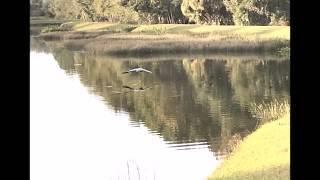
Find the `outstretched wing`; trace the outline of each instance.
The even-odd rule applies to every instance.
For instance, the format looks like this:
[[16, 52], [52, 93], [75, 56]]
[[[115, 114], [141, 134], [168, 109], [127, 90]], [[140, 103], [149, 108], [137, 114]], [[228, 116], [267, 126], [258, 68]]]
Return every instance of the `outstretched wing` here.
[[141, 70], [148, 73], [153, 73], [151, 71], [141, 68]]
[[134, 68], [127, 71], [130, 72], [138, 72], [143, 69], [141, 68]]

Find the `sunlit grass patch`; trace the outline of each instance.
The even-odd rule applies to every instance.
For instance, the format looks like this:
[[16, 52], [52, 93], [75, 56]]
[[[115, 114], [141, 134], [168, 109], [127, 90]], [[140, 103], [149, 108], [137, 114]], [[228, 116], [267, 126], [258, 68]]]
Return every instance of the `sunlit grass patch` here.
[[79, 23], [73, 24], [72, 29], [75, 31], [102, 31], [119, 32], [129, 32], [135, 28], [137, 27], [137, 25], [123, 24], [114, 23], [96, 22], [83, 22]]
[[[226, 180], [268, 179], [272, 179], [283, 180], [290, 179], [290, 115], [289, 110], [283, 110], [290, 108], [286, 105], [283, 105], [283, 109], [278, 111], [273, 108], [275, 107], [279, 107], [278, 103], [277, 105], [273, 105], [267, 106], [267, 109], [260, 113], [264, 114], [268, 112], [274, 115], [277, 114], [282, 114], [283, 116], [278, 118], [278, 119], [265, 124], [243, 140], [233, 153], [222, 163], [220, 167], [213, 172], [214, 173], [207, 178], [214, 180], [219, 179], [223, 180], [228, 179]], [[287, 113], [284, 116], [283, 113]], [[258, 111], [263, 111], [259, 109]]]
[[178, 24], [158, 24], [156, 25], [143, 25], [136, 28], [131, 32], [144, 33], [151, 33], [158, 34], [159, 29], [165, 29], [164, 33], [181, 33], [193, 35], [203, 34], [207, 35], [206, 37], [226, 37], [224, 36], [231, 37], [240, 37], [246, 39], [281, 39], [290, 40], [290, 26], [226, 26], [204, 25]]
[[156, 32], [162, 29], [167, 31], [166, 32], [170, 31], [170, 29], [171, 29], [177, 26], [178, 25], [172, 24], [156, 24], [154, 25], [141, 25], [132, 31], [132, 32], [137, 33], [158, 33]]
[[290, 38], [290, 27], [286, 26], [202, 26], [200, 27], [191, 29], [190, 32], [195, 33], [207, 33], [211, 34], [208, 36], [219, 36], [236, 37], [244, 39], [252, 40], [253, 39], [261, 39], [265, 40], [272, 39], [282, 39], [289, 40]]
[[82, 22], [84, 23], [75, 24], [77, 25], [73, 26], [73, 30], [78, 31], [89, 31], [98, 30], [104, 28], [106, 28], [113, 25], [114, 24], [109, 23], [105, 23], [89, 22]]

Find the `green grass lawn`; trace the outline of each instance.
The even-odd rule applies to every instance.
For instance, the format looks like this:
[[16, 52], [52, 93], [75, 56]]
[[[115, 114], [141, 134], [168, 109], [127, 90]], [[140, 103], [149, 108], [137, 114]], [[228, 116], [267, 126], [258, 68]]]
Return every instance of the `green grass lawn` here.
[[244, 140], [239, 146], [221, 165], [213, 174], [207, 178], [211, 180], [252, 180], [260, 179], [273, 180], [290, 180], [290, 116], [285, 114], [285, 116], [275, 121], [270, 122], [263, 125], [253, 133], [246, 138]]
[[72, 30], [77, 31], [103, 31], [118, 32], [129, 32], [133, 29], [137, 27], [137, 25], [120, 24], [116, 24], [100, 22], [84, 22], [80, 23], [76, 23], [72, 24]]
[[175, 33], [190, 34], [197, 35], [202, 34], [206, 35], [210, 37], [218, 36], [222, 36], [226, 37], [226, 36], [239, 38], [252, 39], [281, 39], [290, 40], [290, 26], [226, 26], [204, 25], [178, 24], [161, 24], [159, 25], [143, 25], [136, 28], [131, 32], [154, 33]]

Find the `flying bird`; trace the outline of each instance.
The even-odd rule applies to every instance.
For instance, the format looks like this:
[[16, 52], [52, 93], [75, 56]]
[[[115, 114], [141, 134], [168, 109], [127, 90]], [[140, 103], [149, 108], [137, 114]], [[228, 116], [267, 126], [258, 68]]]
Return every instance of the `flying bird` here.
[[142, 72], [153, 73], [151, 71], [144, 69], [140, 67], [138, 68], [136, 68], [123, 72], [123, 74], [128, 73], [137, 72], [135, 73]]

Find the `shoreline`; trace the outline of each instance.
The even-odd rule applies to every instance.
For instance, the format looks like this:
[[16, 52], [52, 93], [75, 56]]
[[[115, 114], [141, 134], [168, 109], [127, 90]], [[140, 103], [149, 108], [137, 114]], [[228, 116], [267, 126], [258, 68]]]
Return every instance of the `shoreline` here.
[[244, 139], [240, 144], [222, 163], [207, 179], [228, 179], [232, 180], [251, 179], [290, 179], [290, 114], [286, 114], [286, 115], [274, 121], [266, 123]]
[[81, 50], [114, 55], [136, 56], [140, 54], [148, 54], [152, 55], [157, 54], [196, 53], [205, 53], [209, 52], [222, 53], [222, 52], [229, 53], [241, 52], [250, 53], [254, 52], [261, 53], [267, 53], [278, 54], [285, 49], [284, 54], [288, 56], [288, 49], [290, 49], [290, 26], [233, 26], [185, 25], [162, 24], [156, 25], [138, 25], [120, 24], [77, 22], [70, 22], [68, 23], [61, 23], [61, 25], [52, 27], [44, 26], [46, 33], [41, 32], [36, 36], [46, 41], [50, 41], [63, 40], [65, 48], [72, 50]]

